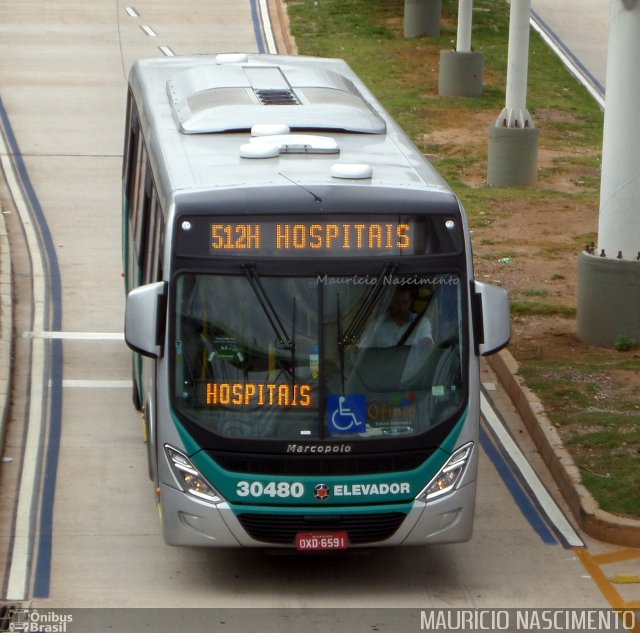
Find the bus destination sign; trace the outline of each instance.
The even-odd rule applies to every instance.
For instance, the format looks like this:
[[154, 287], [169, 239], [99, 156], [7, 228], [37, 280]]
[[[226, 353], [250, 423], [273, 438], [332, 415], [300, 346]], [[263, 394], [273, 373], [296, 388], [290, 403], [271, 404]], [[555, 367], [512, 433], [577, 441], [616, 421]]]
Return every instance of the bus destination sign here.
[[408, 222], [390, 221], [354, 221], [350, 222], [330, 221], [305, 221], [285, 222], [273, 220], [261, 220], [248, 222], [222, 222], [210, 223], [210, 254], [271, 256], [276, 255], [321, 256], [327, 254], [352, 256], [409, 254], [414, 252], [415, 245], [414, 226]]

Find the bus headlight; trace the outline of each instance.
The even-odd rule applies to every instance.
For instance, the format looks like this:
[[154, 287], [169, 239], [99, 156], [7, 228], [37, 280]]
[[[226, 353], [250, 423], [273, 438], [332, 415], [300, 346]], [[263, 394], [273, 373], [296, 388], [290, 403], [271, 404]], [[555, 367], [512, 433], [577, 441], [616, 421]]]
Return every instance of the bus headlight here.
[[438, 498], [447, 494], [454, 490], [461, 479], [473, 452], [473, 442], [469, 442], [455, 451], [432, 480], [416, 498], [423, 501], [429, 501]]
[[165, 451], [173, 471], [184, 492], [186, 492], [200, 499], [213, 503], [218, 503], [224, 500], [211, 485], [206, 480], [189, 459], [187, 456], [165, 444]]

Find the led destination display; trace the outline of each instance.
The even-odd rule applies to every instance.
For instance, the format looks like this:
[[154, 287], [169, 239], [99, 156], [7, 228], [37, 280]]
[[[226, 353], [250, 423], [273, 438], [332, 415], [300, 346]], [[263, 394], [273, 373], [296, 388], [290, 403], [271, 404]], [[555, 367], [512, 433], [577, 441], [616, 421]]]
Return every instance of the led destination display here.
[[250, 215], [242, 216], [187, 215], [179, 217], [175, 243], [177, 255], [185, 257], [260, 257], [323, 258], [404, 257], [460, 253], [463, 242], [460, 222], [448, 214], [425, 216], [393, 214], [374, 216], [348, 214], [331, 216], [301, 215], [283, 217]]
[[210, 223], [210, 254], [218, 253], [244, 255], [253, 252], [264, 254], [321, 254], [325, 253], [362, 255], [383, 253], [394, 254], [412, 251], [414, 244], [414, 228], [407, 222], [371, 222], [367, 221], [355, 222], [289, 222], [262, 221], [258, 222], [244, 222]]

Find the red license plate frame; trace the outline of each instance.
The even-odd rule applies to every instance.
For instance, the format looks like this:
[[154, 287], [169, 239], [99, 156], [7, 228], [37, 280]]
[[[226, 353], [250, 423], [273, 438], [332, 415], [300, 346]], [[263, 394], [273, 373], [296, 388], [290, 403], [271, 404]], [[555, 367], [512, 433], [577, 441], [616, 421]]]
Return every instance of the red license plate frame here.
[[299, 551], [326, 551], [343, 550], [349, 548], [349, 540], [347, 531], [325, 531], [321, 532], [300, 532], [296, 534], [296, 549]]

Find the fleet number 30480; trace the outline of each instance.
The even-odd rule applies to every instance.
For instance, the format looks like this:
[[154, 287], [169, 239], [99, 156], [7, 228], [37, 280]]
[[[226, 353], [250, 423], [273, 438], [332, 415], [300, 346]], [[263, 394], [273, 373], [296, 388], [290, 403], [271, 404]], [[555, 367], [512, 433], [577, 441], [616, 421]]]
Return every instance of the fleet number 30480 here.
[[273, 498], [301, 498], [304, 494], [304, 485], [300, 482], [273, 481], [266, 483], [258, 481], [237, 481], [236, 494], [240, 497], [257, 497], [267, 496]]

